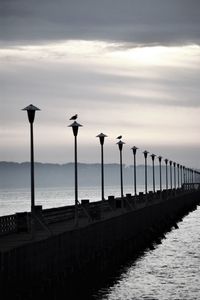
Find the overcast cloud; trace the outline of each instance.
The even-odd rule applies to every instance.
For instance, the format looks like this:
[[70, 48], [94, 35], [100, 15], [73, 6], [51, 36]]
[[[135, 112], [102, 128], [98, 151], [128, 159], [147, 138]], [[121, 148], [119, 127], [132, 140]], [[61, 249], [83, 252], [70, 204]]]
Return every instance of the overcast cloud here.
[[1, 123], [1, 160], [25, 161], [29, 159], [29, 130], [26, 117], [20, 109], [32, 103], [43, 110], [37, 113], [35, 125], [36, 145], [36, 161], [63, 162], [73, 161], [72, 137], [71, 130], [67, 127], [71, 114], [79, 113], [79, 120], [84, 126], [81, 130], [79, 141], [81, 148], [79, 155], [80, 161], [95, 162], [99, 160], [98, 142], [95, 136], [102, 131], [108, 134], [106, 159], [108, 163], [118, 161], [118, 154], [115, 137], [121, 133], [126, 143], [125, 162], [132, 163], [130, 148], [134, 144], [144, 150], [144, 148], [173, 160], [196, 167], [200, 167], [199, 157], [200, 141], [199, 137], [200, 127], [200, 100], [199, 96], [200, 60], [200, 0], [74, 0], [42, 0], [0, 0], [0, 45]]
[[126, 0], [60, 0], [56, 1], [52, 0], [1, 0], [1, 5], [0, 10], [1, 16], [0, 20], [1, 39], [5, 41], [14, 42], [38, 41], [76, 39], [119, 41], [124, 41], [135, 45], [139, 44], [199, 44], [200, 40], [200, 20], [199, 16], [200, 6], [200, 0]]

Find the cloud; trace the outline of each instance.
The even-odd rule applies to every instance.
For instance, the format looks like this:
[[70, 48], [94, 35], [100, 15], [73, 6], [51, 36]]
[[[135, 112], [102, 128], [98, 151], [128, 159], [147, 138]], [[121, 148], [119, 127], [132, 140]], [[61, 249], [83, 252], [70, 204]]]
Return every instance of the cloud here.
[[0, 4], [1, 18], [0, 17], [1, 38], [1, 42], [29, 43], [38, 41], [43, 42], [49, 40], [67, 40], [71, 39], [100, 40], [130, 42], [136, 45], [157, 44], [199, 44], [200, 40], [200, 21], [199, 17], [200, 5], [199, 0], [170, 0], [166, 1], [154, 0], [95, 0], [60, 0], [56, 1], [52, 0], [45, 0], [41, 1], [37, 0], [2, 0]]
[[84, 126], [79, 137], [81, 148], [80, 161], [97, 161], [99, 157], [96, 135], [102, 130], [110, 137], [106, 140], [108, 162], [117, 161], [118, 157], [115, 142], [116, 135], [122, 134], [126, 143], [127, 151], [124, 160], [131, 164], [130, 147], [134, 144], [145, 149], [151, 146], [152, 151], [165, 156], [167, 152], [176, 159], [182, 152], [182, 159], [197, 165], [199, 161], [197, 148], [199, 148], [199, 115], [200, 111], [199, 92], [200, 26], [199, 12], [200, 8], [200, 0], [170, 0], [166, 1], [154, 0], [83, 0], [64, 1], [42, 0], [1, 0], [0, 16], [0, 49], [1, 68], [0, 72], [2, 108], [0, 112], [2, 124], [1, 140], [3, 145], [1, 157], [6, 160], [24, 160], [29, 158], [29, 130], [27, 118], [20, 109], [32, 102], [43, 110], [37, 114], [35, 124], [37, 160], [44, 161], [64, 162], [72, 160], [73, 148], [71, 131], [67, 127], [70, 115], [78, 113], [80, 121]]

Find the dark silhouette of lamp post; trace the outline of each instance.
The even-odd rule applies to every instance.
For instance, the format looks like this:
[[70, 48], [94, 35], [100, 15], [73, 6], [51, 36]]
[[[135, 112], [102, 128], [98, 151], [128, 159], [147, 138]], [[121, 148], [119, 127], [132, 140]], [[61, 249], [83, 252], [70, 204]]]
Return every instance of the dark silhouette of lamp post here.
[[147, 156], [149, 152], [145, 150], [143, 153], [144, 154], [145, 162], [145, 193], [147, 196]]
[[189, 185], [188, 182], [189, 184], [188, 179], [188, 168], [185, 168], [185, 177], [186, 189], [190, 188], [189, 187]]
[[193, 183], [193, 170], [191, 168], [191, 183]]
[[168, 159], [165, 159], [166, 169], [166, 190], [168, 190]]
[[101, 133], [95, 137], [98, 137], [100, 142], [101, 148], [101, 187], [102, 196], [101, 198], [103, 202], [105, 200], [104, 195], [104, 155], [103, 148], [105, 137], [106, 137], [108, 136], [102, 133]]
[[77, 161], [77, 139], [78, 131], [79, 127], [81, 127], [83, 126], [75, 121], [70, 125], [67, 127], [72, 127], [72, 129], [74, 137], [74, 165], [75, 183], [75, 224], [77, 227], [78, 223], [78, 178]]
[[185, 166], [181, 167], [183, 168], [183, 181], [184, 187], [183, 185], [185, 191], [186, 187], [185, 185], [186, 181], [186, 171]]
[[160, 180], [160, 192], [162, 192], [162, 171], [161, 166], [162, 156], [160, 156], [158, 157], [159, 161], [159, 166]]
[[151, 156], [152, 160], [152, 168], [153, 182], [153, 191], [155, 194], [155, 164], [154, 163], [156, 155], [154, 154], [149, 155]]
[[178, 183], [178, 189], [180, 186], [180, 175], [179, 177], [180, 173], [179, 175], [179, 169], [180, 165], [178, 163], [177, 165], [177, 169]]
[[189, 167], [189, 183], [191, 183], [191, 169]]
[[170, 188], [172, 192], [172, 187], [173, 189], [172, 184], [172, 161], [171, 160], [169, 161], [170, 167]]
[[[122, 162], [122, 153], [123, 145], [125, 144], [124, 142], [120, 140], [121, 141], [117, 142], [119, 148], [120, 156], [120, 175], [121, 191], [121, 198], [123, 198], [123, 177]], [[122, 203], [122, 208], [123, 206], [123, 201]]]
[[191, 186], [191, 181], [192, 183], [191, 178], [191, 169], [189, 167], [189, 178], [190, 188]]
[[182, 189], [183, 179], [183, 173], [182, 170], [183, 172], [183, 167], [184, 166], [180, 165], [180, 181], [181, 187]]
[[176, 162], [173, 162], [174, 170], [174, 189], [176, 189]]
[[40, 109], [31, 104], [30, 105], [26, 107], [23, 109], [21, 110], [27, 111], [28, 118], [30, 125], [30, 154], [31, 172], [31, 213], [33, 217], [35, 205], [35, 193], [34, 176], [34, 148], [33, 131], [33, 125], [35, 117], [35, 112], [40, 110]]
[[133, 150], [134, 162], [134, 191], [135, 197], [137, 195], [137, 191], [136, 178], [136, 153], [138, 148], [135, 146], [134, 145], [131, 149]]

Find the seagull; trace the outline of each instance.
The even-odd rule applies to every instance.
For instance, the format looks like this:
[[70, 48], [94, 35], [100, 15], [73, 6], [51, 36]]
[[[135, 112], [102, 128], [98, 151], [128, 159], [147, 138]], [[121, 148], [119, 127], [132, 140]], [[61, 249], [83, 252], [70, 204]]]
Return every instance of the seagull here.
[[117, 139], [122, 139], [122, 136], [121, 135], [116, 138]]
[[76, 120], [78, 116], [76, 113], [75, 115], [70, 118], [70, 120]]

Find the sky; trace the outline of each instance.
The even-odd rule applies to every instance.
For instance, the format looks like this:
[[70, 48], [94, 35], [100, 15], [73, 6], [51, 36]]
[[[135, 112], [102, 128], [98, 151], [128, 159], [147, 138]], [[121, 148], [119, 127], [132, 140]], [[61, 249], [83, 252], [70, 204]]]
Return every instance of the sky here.
[[1, 108], [0, 113], [1, 127], [0, 131], [1, 147], [0, 160], [21, 162], [29, 160], [29, 126], [26, 112], [20, 110], [31, 103], [42, 109], [36, 113], [34, 125], [35, 160], [40, 162], [63, 163], [73, 161], [73, 137], [69, 117], [78, 113], [78, 122], [84, 126], [79, 129], [78, 142], [78, 158], [80, 162], [94, 163], [100, 161], [100, 148], [97, 136], [101, 131], [108, 136], [105, 141], [105, 163], [115, 163], [119, 161], [119, 154], [116, 137], [122, 134], [124, 143], [123, 160], [126, 164], [133, 164], [132, 146], [138, 146], [138, 162], [143, 163], [143, 151], [146, 150], [192, 168], [200, 168], [200, 87], [199, 83], [200, 73], [200, 0], [194, 0], [68, 0], [0, 0], [0, 94]]

